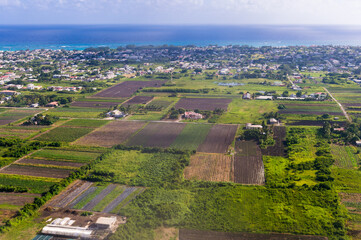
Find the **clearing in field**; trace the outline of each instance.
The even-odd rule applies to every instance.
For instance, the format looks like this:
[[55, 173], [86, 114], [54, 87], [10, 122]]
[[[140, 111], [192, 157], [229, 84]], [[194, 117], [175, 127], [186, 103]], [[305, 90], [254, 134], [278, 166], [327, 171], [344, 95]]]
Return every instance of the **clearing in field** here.
[[153, 81], [127, 81], [116, 85], [102, 91], [98, 93], [93, 96], [94, 97], [103, 98], [101, 97], [112, 98], [127, 98], [131, 96], [138, 90], [147, 87], [161, 87], [164, 82], [164, 81], [155, 80]]
[[360, 163], [361, 157], [359, 153], [357, 153], [357, 148], [353, 146], [342, 146], [334, 144], [332, 144], [331, 147], [331, 152], [334, 157], [336, 166], [342, 168], [357, 168], [359, 163]]
[[169, 146], [172, 148], [184, 150], [196, 150], [201, 143], [203, 143], [209, 131], [212, 127], [212, 125], [208, 124], [187, 124], [182, 131], [177, 137], [176, 140]]
[[231, 99], [217, 98], [182, 98], [175, 105], [176, 109], [178, 109], [182, 108], [186, 110], [197, 110], [195, 109], [206, 111], [213, 111], [216, 109], [222, 109], [226, 111], [228, 107], [228, 104], [232, 101]]
[[205, 140], [202, 144], [200, 144], [197, 150], [198, 152], [215, 153], [226, 153], [229, 147], [233, 141], [235, 137], [235, 135], [237, 131], [238, 125], [214, 125], [210, 130]]
[[166, 123], [152, 122], [147, 125], [140, 131], [134, 136], [126, 142], [126, 145], [131, 146], [155, 147], [160, 147], [167, 148], [176, 140], [177, 136], [181, 133], [184, 128], [186, 124], [182, 123]]
[[94, 146], [111, 147], [118, 144], [121, 144], [134, 134], [136, 132], [144, 126], [145, 122], [133, 121], [112, 121], [112, 122], [100, 128], [81, 138], [77, 140], [74, 144], [88, 146]]
[[250, 141], [236, 141], [235, 146], [236, 153], [234, 160], [234, 180], [236, 183], [249, 184], [255, 184], [259, 185], [264, 184], [265, 180], [264, 171], [264, 167], [261, 150], [256, 142]]
[[234, 180], [233, 171], [233, 157], [222, 154], [215, 154], [197, 153], [191, 157], [189, 166], [186, 167], [184, 171], [184, 175], [186, 179], [191, 180], [216, 181], [229, 182]]

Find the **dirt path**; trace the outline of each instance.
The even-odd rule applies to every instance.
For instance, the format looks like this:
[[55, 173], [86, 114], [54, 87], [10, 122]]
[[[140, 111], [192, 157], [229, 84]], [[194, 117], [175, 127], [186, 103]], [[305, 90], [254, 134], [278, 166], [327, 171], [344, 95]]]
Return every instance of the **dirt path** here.
[[349, 116], [340, 102], [337, 102], [339, 101], [335, 98], [334, 97], [324, 86], [324, 89], [331, 97], [339, 106], [347, 120], [349, 121], [347, 122], [352, 122], [351, 118]]

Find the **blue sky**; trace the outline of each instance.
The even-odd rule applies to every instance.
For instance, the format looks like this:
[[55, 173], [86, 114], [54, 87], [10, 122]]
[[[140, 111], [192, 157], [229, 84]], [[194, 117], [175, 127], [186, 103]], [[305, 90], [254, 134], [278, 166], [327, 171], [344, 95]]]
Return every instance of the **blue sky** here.
[[361, 0], [356, 0], [0, 0], [0, 24], [125, 24], [237, 24], [314, 24], [318, 25], [329, 24], [344, 24], [361, 25]]

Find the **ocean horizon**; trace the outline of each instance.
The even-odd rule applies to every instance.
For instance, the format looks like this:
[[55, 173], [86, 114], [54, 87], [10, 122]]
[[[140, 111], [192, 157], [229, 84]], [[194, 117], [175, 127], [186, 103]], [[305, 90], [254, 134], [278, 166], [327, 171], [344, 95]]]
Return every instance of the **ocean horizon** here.
[[265, 46], [272, 46], [276, 47], [287, 46], [335, 45], [338, 46], [361, 46], [361, 26], [330, 26], [292, 25], [189, 25], [183, 26], [179, 25], [0, 25], [0, 51], [6, 51], [44, 49], [82, 50], [89, 47], [97, 47], [106, 46], [112, 48], [129, 45], [151, 45], [155, 46], [164, 45], [173, 45], [178, 46], [193, 45], [200, 46], [217, 45], [221, 46], [230, 45], [247, 45], [256, 47]]

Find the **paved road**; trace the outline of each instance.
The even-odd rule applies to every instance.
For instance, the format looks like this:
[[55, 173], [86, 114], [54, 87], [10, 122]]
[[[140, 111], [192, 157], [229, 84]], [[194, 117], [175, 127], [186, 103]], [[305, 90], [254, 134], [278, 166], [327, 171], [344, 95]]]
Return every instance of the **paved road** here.
[[333, 96], [324, 86], [324, 89], [331, 97], [339, 106], [346, 118], [349, 122], [353, 121], [351, 119], [345, 110], [341, 103], [339, 103], [337, 99], [333, 97]]

